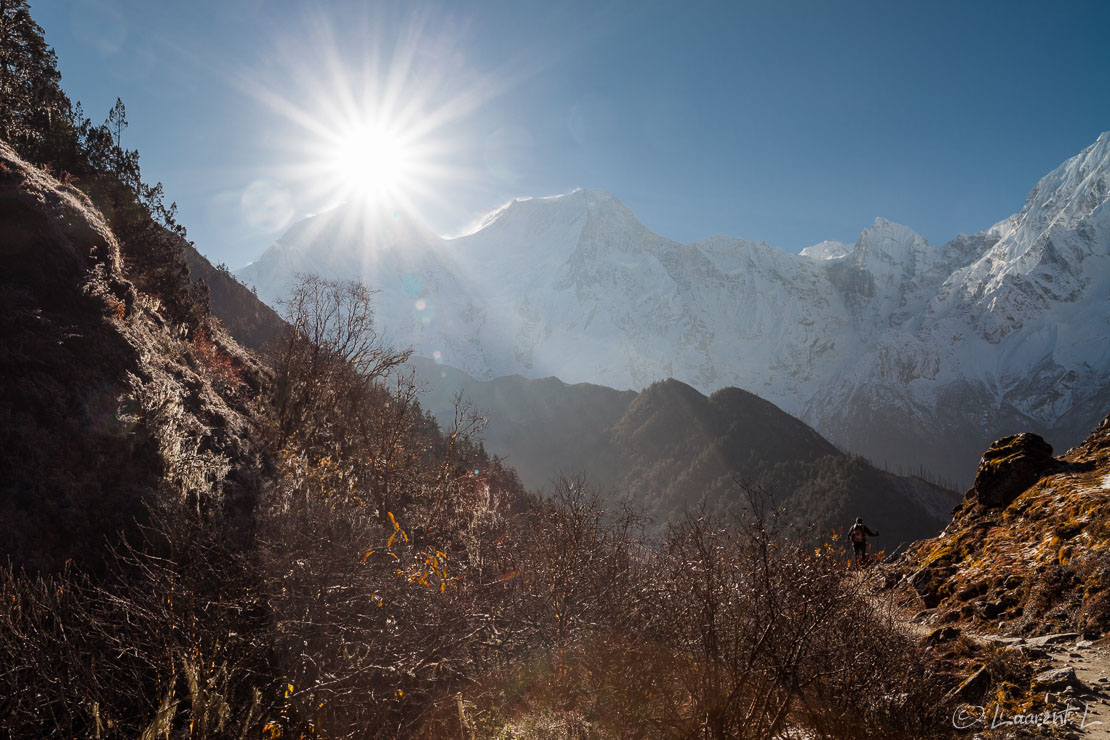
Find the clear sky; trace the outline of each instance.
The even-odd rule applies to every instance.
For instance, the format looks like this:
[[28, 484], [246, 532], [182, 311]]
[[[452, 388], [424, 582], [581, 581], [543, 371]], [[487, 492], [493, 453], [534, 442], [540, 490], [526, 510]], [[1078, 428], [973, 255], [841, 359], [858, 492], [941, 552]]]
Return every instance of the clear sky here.
[[406, 198], [438, 233], [459, 233], [483, 214], [515, 196], [550, 195], [579, 187], [607, 189], [627, 204], [647, 226], [667, 237], [687, 241], [722, 233], [796, 250], [825, 239], [852, 241], [877, 215], [906, 224], [936, 243], [982, 229], [1018, 210], [1036, 180], [1110, 128], [1110, 2], [944, 2], [737, 0], [730, 2], [450, 2], [342, 0], [32, 0], [32, 11], [58, 55], [63, 87], [98, 122], [119, 95], [125, 102], [130, 123], [124, 145], [140, 150], [145, 178], [163, 183], [200, 251], [234, 269], [259, 256], [289, 222], [344, 198], [335, 161], [345, 157], [343, 131], [368, 116], [406, 140]]

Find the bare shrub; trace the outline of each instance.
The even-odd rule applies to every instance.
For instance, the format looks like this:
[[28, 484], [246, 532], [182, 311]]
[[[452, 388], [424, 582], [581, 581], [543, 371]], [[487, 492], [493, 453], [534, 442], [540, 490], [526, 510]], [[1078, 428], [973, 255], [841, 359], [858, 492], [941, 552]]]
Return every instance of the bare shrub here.
[[783, 533], [777, 526], [780, 513], [767, 510], [761, 493], [744, 486], [748, 514], [728, 523], [703, 515], [690, 514], [668, 532], [659, 561], [664, 615], [658, 639], [673, 646], [686, 660], [675, 663], [680, 669], [675, 678], [690, 695], [689, 711], [684, 713], [684, 730], [705, 737], [769, 737], [796, 725], [827, 736], [854, 735], [862, 725], [875, 733], [892, 733], [892, 728], [918, 725], [932, 729], [942, 724], [932, 711], [921, 711], [937, 697], [935, 686], [924, 686], [914, 677], [924, 675], [923, 663], [911, 640], [898, 631], [871, 584], [846, 569], [835, 547], [814, 545], [804, 532]]
[[296, 432], [312, 446], [329, 434], [329, 423], [335, 414], [342, 411], [350, 400], [385, 377], [408, 358], [409, 352], [398, 352], [389, 347], [374, 325], [373, 292], [360, 282], [327, 280], [315, 275], [302, 275], [289, 298], [283, 301], [284, 316], [290, 327], [273, 351], [275, 375], [273, 402], [280, 448]]
[[124, 545], [112, 552], [108, 575], [95, 581], [70, 569], [51, 577], [29, 577], [8, 567], [0, 570], [0, 621], [0, 679], [10, 691], [0, 707], [0, 727], [11, 737], [132, 737], [191, 728], [189, 737], [210, 738], [261, 732], [261, 696], [274, 694], [267, 667], [266, 614], [259, 609], [250, 560], [231, 543], [239, 538], [197, 518], [196, 513], [178, 503], [151, 514], [152, 526], [144, 530], [150, 539], [141, 548]]

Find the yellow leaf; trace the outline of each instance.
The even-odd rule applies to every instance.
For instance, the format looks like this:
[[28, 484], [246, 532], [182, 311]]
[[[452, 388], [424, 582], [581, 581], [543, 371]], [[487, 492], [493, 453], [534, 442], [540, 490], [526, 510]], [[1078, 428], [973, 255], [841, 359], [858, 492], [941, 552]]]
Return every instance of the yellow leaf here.
[[285, 697], [289, 697], [293, 693], [295, 689], [294, 685], [290, 683], [287, 686], [285, 692]]

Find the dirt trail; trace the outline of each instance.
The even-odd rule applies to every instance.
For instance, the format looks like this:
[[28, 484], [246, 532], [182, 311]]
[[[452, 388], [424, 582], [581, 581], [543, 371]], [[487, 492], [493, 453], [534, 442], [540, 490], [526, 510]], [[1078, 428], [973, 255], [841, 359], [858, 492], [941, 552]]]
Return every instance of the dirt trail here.
[[[1061, 684], [1032, 711], [1061, 711], [1066, 707], [1074, 707], [1074, 711], [1060, 718], [1056, 726], [1042, 727], [1040, 735], [1085, 740], [1110, 740], [1110, 636], [1091, 642], [1071, 633], [1034, 638], [1006, 637], [962, 629], [962, 634], [976, 643], [1010, 646], [1027, 654], [1030, 661], [1048, 659], [1052, 665], [1038, 670], [1038, 675], [1050, 671], [1072, 669], [1079, 683], [1072, 682], [1071, 689]], [[892, 593], [886, 601], [875, 599], [871, 605], [892, 616], [900, 629], [919, 640], [936, 628], [913, 619], [914, 605], [911, 599], [896, 599]], [[984, 737], [971, 730], [969, 738]], [[985, 737], [997, 737], [997, 732], [988, 732]]]
[[[1031, 651], [1038, 658], [1045, 654], [1052, 665], [1037, 672], [1040, 676], [1055, 671], [1060, 678], [1057, 684], [1033, 710], [1038, 712], [1071, 710], [1066, 714], [1056, 714], [1057, 719], [1041, 729], [1043, 734], [1059, 737], [1087, 740], [1110, 740], [1110, 636], [1095, 642], [1084, 640], [1072, 633], [1033, 638], [1017, 638], [965, 633], [974, 639]], [[1069, 671], [1074, 672], [1074, 679], [1068, 679]]]
[[1083, 687], [1075, 690], [1072, 704], [1083, 708], [1087, 714], [1077, 713], [1074, 726], [1082, 726], [1082, 737], [1092, 740], [1110, 740], [1110, 638], [1104, 638], [1096, 642], [1078, 641], [1048, 646], [1049, 656], [1056, 668], [1072, 668]]

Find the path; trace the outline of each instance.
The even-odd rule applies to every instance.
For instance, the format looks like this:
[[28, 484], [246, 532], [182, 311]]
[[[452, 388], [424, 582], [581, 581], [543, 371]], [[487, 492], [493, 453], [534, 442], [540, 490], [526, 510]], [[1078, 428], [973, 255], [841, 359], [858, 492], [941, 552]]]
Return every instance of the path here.
[[[1031, 711], [1037, 712], [1073, 710], [1065, 715], [1057, 714], [1056, 725], [1043, 728], [1042, 734], [1066, 738], [1074, 740], [1110, 740], [1110, 636], [1095, 642], [1083, 640], [1075, 633], [1064, 633], [1031, 638], [1006, 637], [971, 633], [965, 631], [964, 635], [978, 642], [999, 644], [1017, 649], [1032, 650], [1031, 661], [1046, 656], [1051, 663], [1050, 667], [1038, 669], [1037, 676], [1056, 671], [1060, 677], [1058, 686], [1047, 693]], [[1068, 679], [1070, 669], [1078, 683]]]
[[1072, 668], [1083, 687], [1075, 691], [1073, 705], [1082, 706], [1086, 711], [1086, 717], [1081, 720], [1084, 725], [1082, 737], [1088, 740], [1110, 740], [1110, 638], [1103, 638], [1095, 642], [1079, 640], [1045, 647], [1055, 666], [1059, 668]]

